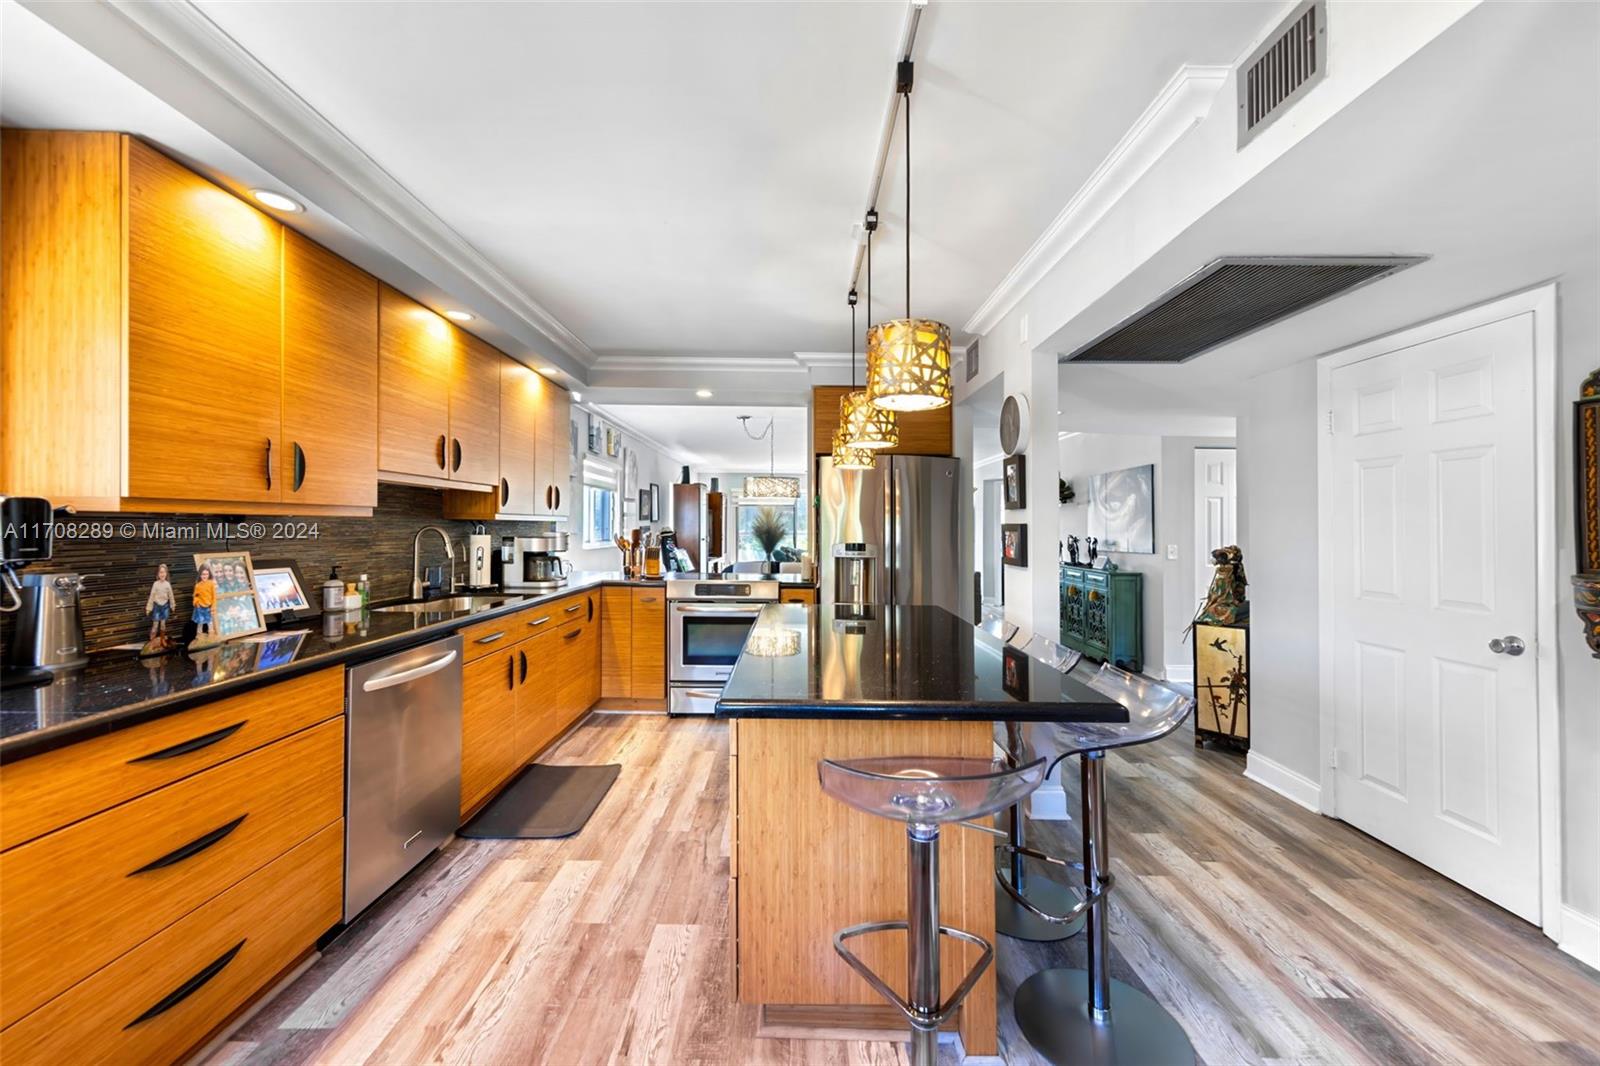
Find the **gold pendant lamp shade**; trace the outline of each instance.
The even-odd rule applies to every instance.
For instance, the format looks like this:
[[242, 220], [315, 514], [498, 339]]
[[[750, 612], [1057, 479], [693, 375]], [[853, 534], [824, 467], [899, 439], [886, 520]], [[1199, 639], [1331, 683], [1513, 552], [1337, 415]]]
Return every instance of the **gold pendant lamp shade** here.
[[904, 113], [905, 179], [905, 270], [906, 316], [873, 326], [867, 334], [867, 395], [872, 405], [891, 411], [930, 411], [952, 404], [951, 339], [949, 327], [938, 321], [911, 316], [911, 120], [910, 116], [913, 64], [906, 58], [897, 67], [897, 90], [902, 96], [901, 108]]
[[899, 444], [899, 431], [894, 411], [871, 403], [867, 390], [857, 390], [847, 394], [841, 399], [840, 420], [845, 439], [851, 447], [867, 450], [894, 448]]
[[858, 470], [872, 469], [875, 465], [875, 453], [871, 450], [853, 447], [845, 440], [843, 427], [841, 425], [834, 433], [831, 459], [835, 469]]
[[906, 318], [887, 321], [869, 329], [867, 343], [867, 394], [873, 406], [890, 411], [925, 411], [944, 407], [952, 402], [950, 327], [934, 320]]

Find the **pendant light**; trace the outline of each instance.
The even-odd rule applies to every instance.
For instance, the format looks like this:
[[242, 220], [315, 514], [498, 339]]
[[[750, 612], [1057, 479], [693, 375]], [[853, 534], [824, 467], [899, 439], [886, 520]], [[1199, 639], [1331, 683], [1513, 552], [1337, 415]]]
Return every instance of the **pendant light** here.
[[752, 475], [745, 478], [743, 496], [748, 498], [784, 500], [793, 500], [799, 498], [799, 482], [797, 478], [775, 475], [775, 416], [771, 418], [765, 430], [759, 434], [751, 434], [749, 427], [750, 415], [737, 416], [747, 437], [757, 441], [764, 438], [769, 440], [769, 475]]
[[[857, 292], [853, 287], [847, 295], [852, 314], [851, 347], [852, 390], [841, 399], [839, 423], [848, 444], [856, 449], [875, 450], [897, 447], [899, 440], [897, 420], [894, 411], [872, 404], [865, 389], [855, 389], [856, 321], [855, 312]], [[864, 223], [867, 239], [867, 300], [869, 321], [872, 313], [872, 239], [879, 220], [876, 208], [868, 210]]]
[[873, 405], [897, 411], [931, 410], [948, 406], [952, 400], [950, 327], [938, 321], [912, 318], [910, 272], [911, 188], [910, 102], [914, 68], [910, 59], [900, 61], [897, 70], [897, 91], [901, 93], [905, 117], [906, 179], [905, 212], [906, 246], [906, 317], [876, 325], [867, 332], [867, 392]]

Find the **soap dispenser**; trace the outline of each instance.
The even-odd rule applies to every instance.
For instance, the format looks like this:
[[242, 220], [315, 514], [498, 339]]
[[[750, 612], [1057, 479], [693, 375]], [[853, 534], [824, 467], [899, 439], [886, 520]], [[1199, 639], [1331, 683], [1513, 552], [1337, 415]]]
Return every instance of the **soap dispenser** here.
[[325, 612], [343, 611], [344, 607], [344, 583], [337, 577], [338, 565], [333, 565], [328, 578], [321, 586], [322, 607]]

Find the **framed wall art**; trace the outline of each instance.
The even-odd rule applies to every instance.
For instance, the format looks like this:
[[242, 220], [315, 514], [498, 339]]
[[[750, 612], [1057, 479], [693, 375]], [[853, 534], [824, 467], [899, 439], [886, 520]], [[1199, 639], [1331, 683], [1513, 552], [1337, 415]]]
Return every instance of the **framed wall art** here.
[[1026, 566], [1028, 562], [1027, 539], [1027, 524], [1015, 523], [1017, 524], [1003, 524], [1001, 530], [1002, 561], [1005, 565], [1016, 566]]
[[1006, 457], [1003, 463], [1003, 505], [1005, 509], [1012, 510], [1024, 508], [1026, 504], [1026, 474], [1025, 455], [1019, 453]]

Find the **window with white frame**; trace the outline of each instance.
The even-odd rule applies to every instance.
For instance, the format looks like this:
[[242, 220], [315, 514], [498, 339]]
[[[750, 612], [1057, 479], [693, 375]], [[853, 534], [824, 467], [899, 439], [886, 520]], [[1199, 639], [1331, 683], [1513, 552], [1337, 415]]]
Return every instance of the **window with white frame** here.
[[750, 497], [739, 497], [735, 509], [735, 561], [766, 561], [769, 557], [757, 533], [764, 532], [768, 539], [780, 533], [775, 549], [780, 558], [792, 554], [797, 558], [807, 543], [807, 508], [803, 499], [770, 499]]
[[611, 547], [620, 522], [619, 507], [619, 472], [615, 465], [586, 458], [582, 466], [582, 539], [584, 548]]

